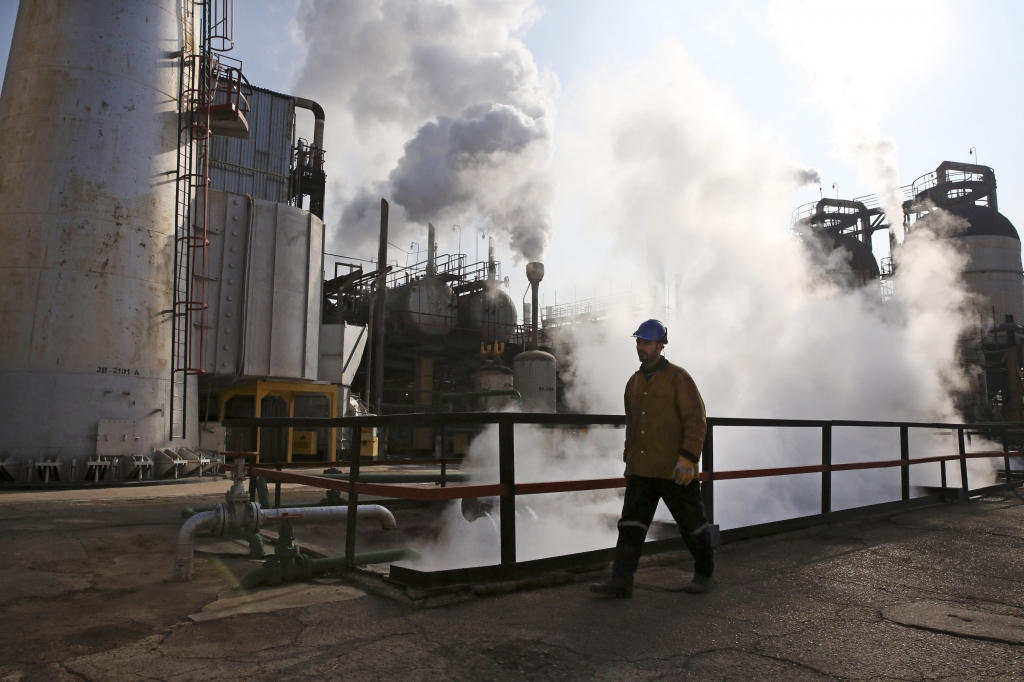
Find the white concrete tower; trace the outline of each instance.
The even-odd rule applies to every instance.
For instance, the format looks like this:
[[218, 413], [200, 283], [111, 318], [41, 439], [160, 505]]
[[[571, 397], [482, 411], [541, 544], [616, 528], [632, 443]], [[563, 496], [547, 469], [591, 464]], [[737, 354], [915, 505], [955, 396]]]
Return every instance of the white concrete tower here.
[[79, 461], [97, 452], [97, 425], [102, 419], [133, 422], [134, 435], [123, 446], [141, 455], [168, 443], [171, 364], [171, 327], [180, 52], [185, 41], [181, 11], [192, 4], [171, 0], [21, 0], [0, 103], [0, 328], [0, 449], [28, 460], [46, 456]]

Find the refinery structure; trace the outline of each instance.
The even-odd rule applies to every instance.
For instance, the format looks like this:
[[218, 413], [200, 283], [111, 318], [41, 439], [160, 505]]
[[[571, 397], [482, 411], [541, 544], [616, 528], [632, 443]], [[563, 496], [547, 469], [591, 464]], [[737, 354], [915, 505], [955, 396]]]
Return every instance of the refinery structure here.
[[[5, 200], [0, 210], [0, 315], [4, 321], [0, 347], [0, 471], [4, 481], [86, 481], [174, 477], [209, 470], [221, 451], [255, 451], [264, 462], [332, 461], [357, 437], [364, 456], [462, 456], [480, 427], [399, 427], [350, 435], [346, 429], [224, 429], [225, 418], [308, 417], [506, 410], [565, 413], [563, 369], [572, 361], [572, 347], [561, 332], [574, 325], [599, 324], [614, 311], [640, 308], [632, 294], [541, 307], [542, 263], [526, 265], [530, 291], [519, 308], [490, 242], [486, 257], [471, 263], [464, 253], [438, 254], [434, 225], [423, 225], [425, 250], [404, 266], [388, 259], [388, 204], [383, 199], [377, 256], [325, 252], [325, 111], [303, 95], [277, 93], [249, 83], [241, 63], [232, 59], [233, 5], [227, 0], [191, 4], [165, 0], [152, 3], [117, 2], [117, 11], [94, 13], [72, 2], [43, 12], [21, 4], [0, 102], [0, 184]], [[964, 277], [973, 292], [977, 326], [961, 343], [961, 358], [974, 384], [959, 406], [966, 420], [1015, 421], [1024, 418], [1022, 381], [1024, 297], [1019, 235], [998, 209], [994, 170], [980, 165], [945, 162], [905, 188], [903, 227], [908, 234], [931, 226], [969, 255]], [[824, 199], [795, 210], [793, 233], [829, 259], [828, 275], [844, 286], [878, 286], [883, 299], [900, 294], [891, 281], [900, 266], [900, 246], [891, 238], [891, 257], [873, 253], [873, 235], [892, 226], [875, 197]], [[312, 119], [312, 139], [297, 136], [297, 119]], [[956, 219], [951, 229], [932, 215], [937, 208]], [[665, 300], [663, 275], [651, 299]]]
[[[975, 164], [944, 161], [932, 172], [922, 175], [904, 188], [901, 222], [905, 236], [920, 230], [931, 230], [937, 238], [952, 240], [966, 261], [960, 275], [970, 295], [972, 329], [959, 342], [959, 357], [971, 383], [970, 389], [958, 395], [958, 408], [965, 419], [978, 422], [1021, 421], [1024, 417], [1024, 349], [1020, 348], [1024, 338], [1024, 273], [1022, 269], [1020, 237], [1012, 222], [999, 212], [996, 177], [993, 168]], [[883, 299], [900, 295], [892, 280], [899, 268], [901, 249], [890, 228], [890, 221], [874, 195], [847, 200], [826, 198], [797, 208], [793, 214], [793, 230], [797, 237], [809, 243], [818, 254], [838, 254], [839, 258], [827, 258], [829, 278], [845, 286], [878, 286]], [[889, 235], [889, 255], [880, 258], [872, 250], [872, 235], [879, 230]]]
[[[531, 411], [556, 411], [556, 359], [539, 347], [537, 295], [544, 265], [527, 266], [534, 294], [531, 320], [520, 320], [490, 243], [486, 260], [469, 264], [464, 254], [437, 254], [431, 225], [426, 257], [404, 268], [387, 262], [387, 203], [382, 201], [381, 250], [378, 260], [325, 254], [324, 110], [314, 101], [253, 86], [229, 53], [233, 45], [233, 2], [221, 0], [193, 4], [168, 0], [152, 3], [121, 2], [102, 13], [74, 3], [41, 9], [29, 2], [20, 7], [0, 105], [0, 134], [7, 144], [0, 158], [0, 185], [6, 200], [0, 212], [0, 314], [5, 326], [0, 347], [0, 473], [5, 481], [93, 481], [202, 475], [225, 449], [257, 450], [265, 461], [334, 460], [350, 436], [342, 429], [224, 431], [221, 418], [256, 416], [329, 417], [431, 410], [487, 410], [518, 404]], [[387, 443], [370, 431], [362, 444], [365, 453], [464, 454], [472, 429], [440, 443], [431, 429], [393, 429]], [[312, 116], [315, 134], [308, 140], [296, 137], [298, 116]]]
[[[552, 119], [502, 103], [507, 83], [482, 98], [517, 119], [492, 134], [529, 150], [512, 168], [459, 189], [482, 195], [508, 177], [517, 208], [543, 206], [539, 219], [492, 204], [437, 203], [415, 215], [390, 178], [349, 231], [329, 190], [353, 179], [328, 176], [342, 150], [324, 148], [346, 110], [308, 92], [266, 88], [234, 55], [234, 11], [256, 11], [235, 0], [20, 0], [0, 102], [0, 526], [8, 550], [0, 577], [0, 680], [383, 679], [406, 673], [416, 679], [1017, 679], [1024, 636], [1024, 609], [1019, 602], [1024, 430], [1024, 277], [1019, 233], [1001, 212], [994, 169], [947, 160], [902, 189], [901, 206], [874, 196], [825, 198], [798, 208], [773, 233], [764, 201], [750, 202], [757, 215], [720, 208], [758, 196], [743, 182], [682, 181], [668, 164], [657, 195], [628, 181], [626, 218], [594, 201], [600, 220], [625, 224], [607, 269], [592, 267], [590, 245], [572, 244], [574, 263], [541, 262], [552, 207], [517, 175], [547, 183]], [[369, 52], [430, 33], [431, 44], [476, 43], [440, 68], [502, 81], [487, 34], [503, 34], [501, 69], [536, 67], [513, 15], [540, 5], [442, 2], [298, 3], [331, 39]], [[560, 299], [551, 282], [588, 267], [608, 296]], [[477, 212], [474, 255], [443, 252], [457, 228], [440, 221]], [[623, 123], [652, 149], [668, 127], [646, 112]], [[490, 228], [523, 253], [523, 283], [501, 258]], [[341, 63], [307, 30], [304, 45], [319, 67]], [[367, 78], [390, 98], [398, 87], [373, 56]], [[433, 157], [416, 174], [430, 193], [447, 182]], [[409, 87], [452, 91], [461, 73], [422, 86], [416, 72]], [[698, 185], [713, 213], [685, 213]], [[343, 24], [380, 10], [356, 40]], [[764, 179], [762, 160], [736, 177]], [[677, 73], [665, 68], [664, 87], [679, 91]], [[791, 165], [778, 165], [782, 185], [792, 188]], [[264, 1], [259, 20], [268, 23], [278, 6]], [[919, 238], [932, 267], [921, 278]], [[510, 224], [531, 229], [528, 249]]]

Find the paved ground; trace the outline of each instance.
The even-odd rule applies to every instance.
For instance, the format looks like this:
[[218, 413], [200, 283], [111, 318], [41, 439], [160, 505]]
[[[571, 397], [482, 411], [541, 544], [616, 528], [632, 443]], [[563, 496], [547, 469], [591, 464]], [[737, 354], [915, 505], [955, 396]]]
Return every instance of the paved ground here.
[[1024, 612], [1024, 500], [1016, 493], [725, 546], [718, 555], [720, 584], [715, 593], [699, 597], [673, 592], [687, 579], [688, 562], [643, 568], [639, 580], [647, 585], [629, 601], [597, 601], [579, 583], [477, 599], [448, 607], [419, 610], [380, 596], [351, 590], [344, 599], [272, 613], [249, 614], [195, 623], [188, 620], [255, 565], [237, 557], [198, 560], [196, 580], [188, 584], [171, 583], [172, 543], [182, 506], [213, 501], [205, 488], [190, 497], [131, 499], [123, 494], [70, 503], [72, 493], [37, 498], [0, 494], [0, 526], [5, 562], [0, 575], [0, 680], [393, 680], [745, 680], [1024, 680], [1024, 647], [909, 627], [884, 618], [900, 605], [930, 602], [926, 613], [992, 614], [1003, 618], [984, 631], [1013, 630]]

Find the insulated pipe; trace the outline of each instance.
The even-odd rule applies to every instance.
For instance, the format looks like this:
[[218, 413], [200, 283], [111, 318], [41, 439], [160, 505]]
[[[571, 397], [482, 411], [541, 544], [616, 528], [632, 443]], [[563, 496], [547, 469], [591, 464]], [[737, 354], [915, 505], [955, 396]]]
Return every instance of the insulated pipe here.
[[[214, 535], [222, 535], [228, 530], [243, 530], [248, 533], [258, 533], [261, 525], [268, 523], [291, 521], [324, 522], [341, 521], [348, 519], [348, 506], [264, 509], [257, 503], [245, 503], [234, 506], [220, 504], [212, 511], [201, 512], [188, 519], [181, 527], [177, 541], [174, 580], [186, 581], [192, 578], [193, 553], [195, 537], [200, 531], [209, 530]], [[391, 530], [397, 527], [394, 517], [390, 511], [379, 505], [360, 505], [357, 509], [357, 519], [376, 519], [384, 530]]]
[[[313, 523], [343, 521], [348, 518], [348, 506], [327, 506], [325, 507], [302, 507], [271, 509], [263, 509], [259, 510], [260, 524], [287, 521], [303, 521]], [[397, 527], [393, 514], [386, 508], [379, 505], [359, 505], [357, 509], [357, 519], [363, 520], [372, 519], [379, 521], [384, 530], [391, 530]]]
[[308, 99], [295, 97], [293, 101], [296, 107], [307, 109], [313, 112], [315, 119], [313, 146], [318, 150], [323, 150], [323, 144], [325, 120], [325, 114], [323, 108], [317, 103]]
[[193, 565], [193, 550], [195, 538], [198, 533], [207, 529], [217, 534], [223, 533], [224, 520], [221, 506], [219, 505], [215, 510], [198, 513], [187, 520], [180, 529], [176, 545], [176, 557], [174, 575], [174, 579], [178, 581], [186, 581], [192, 579]]

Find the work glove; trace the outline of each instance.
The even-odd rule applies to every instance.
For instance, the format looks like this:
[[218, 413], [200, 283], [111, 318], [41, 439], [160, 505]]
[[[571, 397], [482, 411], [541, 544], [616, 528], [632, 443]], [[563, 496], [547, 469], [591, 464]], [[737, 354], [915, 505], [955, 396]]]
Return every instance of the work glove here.
[[672, 479], [678, 485], [687, 485], [693, 481], [697, 475], [697, 469], [696, 464], [681, 456], [680, 456], [676, 465], [672, 473]]

